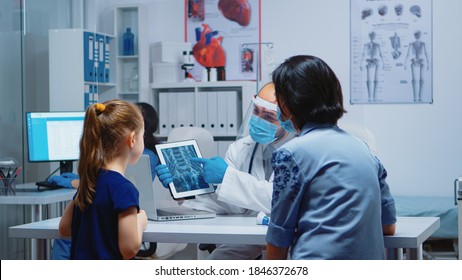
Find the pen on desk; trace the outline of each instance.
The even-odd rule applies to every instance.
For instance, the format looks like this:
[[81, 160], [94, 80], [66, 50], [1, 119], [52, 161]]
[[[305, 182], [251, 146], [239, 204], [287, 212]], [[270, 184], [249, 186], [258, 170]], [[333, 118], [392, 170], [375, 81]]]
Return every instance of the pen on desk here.
[[22, 169], [22, 166], [19, 166], [19, 167], [15, 169], [14, 174], [11, 179], [9, 183], [9, 188], [12, 193], [15, 194], [15, 191], [13, 187], [13, 183], [18, 176]]
[[[15, 167], [13, 171], [12, 172], [12, 174], [16, 174], [16, 170], [17, 171], [19, 167]], [[11, 170], [9, 170], [7, 176], [10, 176], [11, 173], [10, 172]]]
[[22, 169], [22, 166], [19, 166], [16, 170], [14, 176], [14, 178], [12, 179], [14, 179], [18, 176]]
[[10, 192], [13, 194], [15, 194], [15, 191], [11, 189], [9, 178], [3, 173], [4, 172], [0, 170], [0, 174], [1, 178], [2, 179], [4, 184], [5, 192], [4, 194], [7, 195], [9, 191]]
[[7, 183], [4, 176], [2, 171], [0, 169], [0, 179], [3, 181], [5, 189], [9, 188], [7, 187]]
[[0, 178], [5, 182], [5, 186], [6, 186], [6, 182], [7, 176], [2, 172], [4, 171], [0, 170]]
[[22, 166], [21, 166], [19, 167], [18, 167], [15, 171], [13, 178], [11, 180], [11, 185], [13, 182], [18, 176], [22, 169]]

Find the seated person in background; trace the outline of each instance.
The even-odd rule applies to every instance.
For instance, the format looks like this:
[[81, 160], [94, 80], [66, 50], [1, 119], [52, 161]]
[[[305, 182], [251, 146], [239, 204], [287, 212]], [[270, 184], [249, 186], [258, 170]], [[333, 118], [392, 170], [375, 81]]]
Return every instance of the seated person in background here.
[[[141, 102], [136, 104], [141, 111], [143, 117], [145, 129], [144, 136], [144, 141], [145, 147], [142, 153], [148, 155], [150, 159], [152, 177], [154, 181], [156, 174], [154, 168], [159, 164], [159, 160], [155, 146], [160, 142], [154, 135], [158, 128], [159, 121], [157, 113], [153, 106], [147, 103]], [[71, 241], [58, 239], [53, 241], [53, 245], [51, 259], [58, 260], [69, 259]], [[73, 173], [64, 173], [59, 176], [53, 176], [48, 179], [49, 182], [58, 185], [69, 188], [78, 188], [79, 184], [78, 175]], [[156, 244], [154, 243], [149, 243], [149, 250], [140, 249], [139, 255], [145, 257], [154, 253]]]
[[[243, 214], [256, 216], [259, 211], [269, 214], [271, 207], [271, 201], [273, 173], [270, 162], [272, 152], [286, 142], [294, 137], [294, 134], [287, 133], [280, 126], [276, 114], [277, 107], [273, 82], [264, 86], [253, 100], [250, 113], [243, 123], [245, 127], [249, 126], [248, 135], [231, 144], [226, 154], [226, 158], [216, 157], [210, 159], [200, 158], [192, 159], [203, 164], [204, 172], [204, 178], [207, 183], [220, 184], [214, 194], [196, 196], [196, 199], [183, 201], [183, 205], [193, 208], [210, 211], [220, 214]], [[261, 255], [265, 246], [245, 245], [228, 245], [224, 244], [219, 246], [210, 254], [209, 259], [255, 259]], [[158, 177], [165, 187], [173, 180], [165, 165], [159, 165], [156, 169]]]
[[300, 134], [273, 153], [272, 162], [274, 173], [271, 217], [266, 238], [268, 259], [286, 259], [290, 250], [290, 259], [385, 259], [384, 234], [394, 234], [396, 219], [395, 205], [386, 181], [387, 173], [381, 163], [363, 142], [337, 127], [337, 121], [345, 114], [341, 85], [332, 69], [321, 59], [311, 56], [296, 56], [288, 59], [273, 72], [273, 81], [275, 85], [278, 107], [278, 119], [285, 130]]

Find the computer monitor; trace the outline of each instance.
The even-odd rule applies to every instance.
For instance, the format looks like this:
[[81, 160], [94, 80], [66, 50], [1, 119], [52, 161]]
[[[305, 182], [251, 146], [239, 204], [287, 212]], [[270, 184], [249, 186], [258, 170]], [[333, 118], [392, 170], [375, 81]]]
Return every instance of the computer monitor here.
[[28, 157], [30, 162], [60, 162], [60, 173], [68, 172], [72, 172], [73, 161], [79, 160], [79, 143], [82, 135], [85, 112], [26, 112], [26, 123], [28, 139]]

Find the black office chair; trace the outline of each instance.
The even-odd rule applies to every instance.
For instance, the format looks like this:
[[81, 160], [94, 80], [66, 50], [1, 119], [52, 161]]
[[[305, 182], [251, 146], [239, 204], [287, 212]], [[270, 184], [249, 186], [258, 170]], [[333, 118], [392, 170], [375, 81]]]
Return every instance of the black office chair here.
[[211, 254], [216, 247], [216, 245], [214, 244], [199, 244], [198, 249], [199, 247], [199, 250], [203, 251], [207, 251]]
[[[216, 244], [199, 244], [198, 248], [202, 251], [208, 251], [210, 255], [216, 248]], [[255, 260], [261, 260], [262, 258], [262, 254], [261, 254], [254, 259]]]
[[139, 257], [149, 257], [153, 255], [156, 251], [157, 247], [157, 243], [155, 242], [143, 242], [141, 245], [140, 249], [137, 254], [136, 256]]

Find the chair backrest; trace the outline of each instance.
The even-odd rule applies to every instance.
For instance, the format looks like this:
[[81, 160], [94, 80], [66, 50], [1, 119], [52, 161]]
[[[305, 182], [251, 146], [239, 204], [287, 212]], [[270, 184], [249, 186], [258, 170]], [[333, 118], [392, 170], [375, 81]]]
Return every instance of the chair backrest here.
[[362, 125], [357, 123], [351, 122], [342, 122], [344, 123], [339, 123], [339, 127], [344, 130], [353, 135], [357, 137], [368, 145], [372, 153], [372, 154], [377, 155], [378, 150], [377, 147], [376, 139], [374, 135], [369, 129]]
[[203, 128], [199, 127], [180, 127], [172, 130], [168, 135], [167, 142], [181, 141], [184, 140], [195, 139], [197, 142], [203, 158], [208, 158], [212, 157], [217, 155], [215, 146], [214, 141], [213, 135], [207, 130]]

